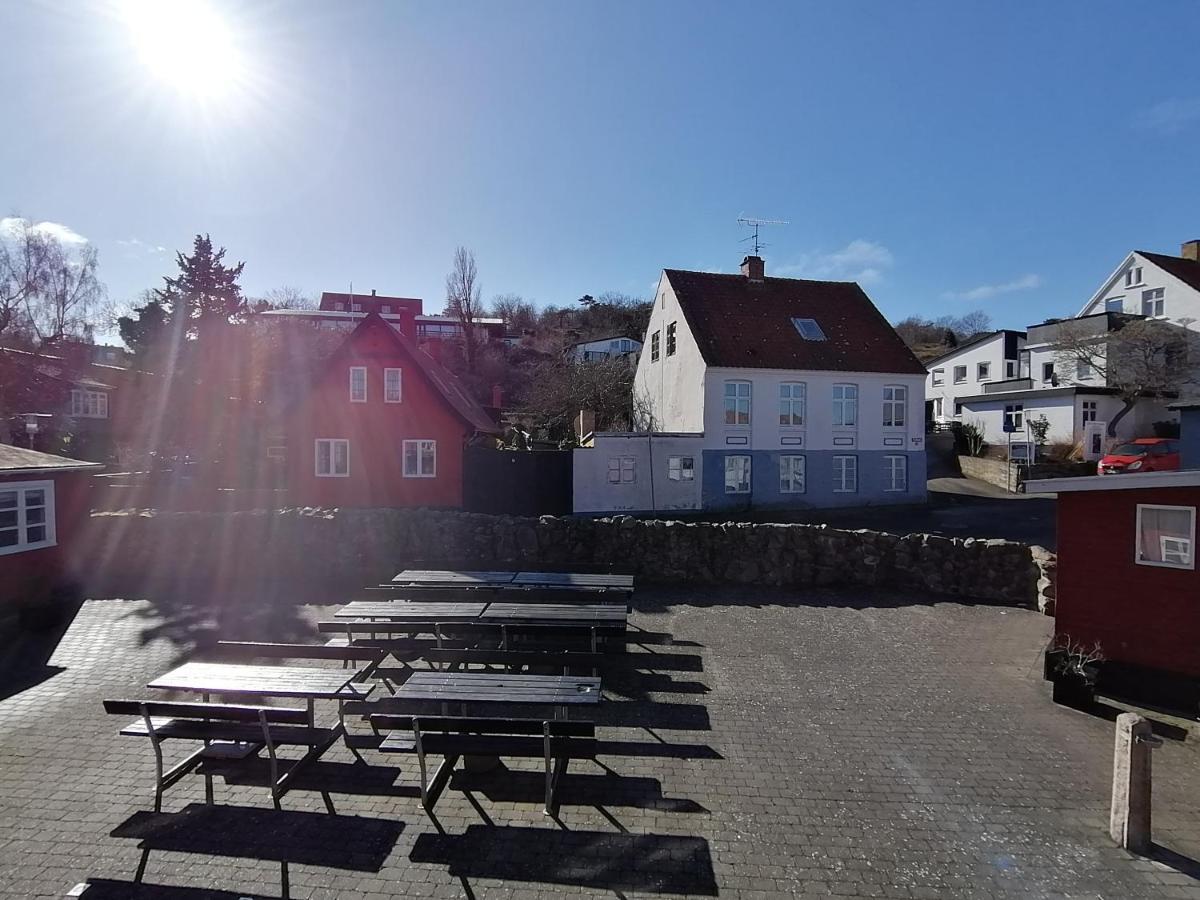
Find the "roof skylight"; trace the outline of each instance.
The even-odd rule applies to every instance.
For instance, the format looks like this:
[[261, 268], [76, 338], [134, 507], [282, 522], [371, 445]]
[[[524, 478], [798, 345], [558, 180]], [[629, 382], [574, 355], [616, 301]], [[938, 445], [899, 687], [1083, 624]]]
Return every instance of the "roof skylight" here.
[[798, 318], [794, 317], [791, 321], [796, 329], [804, 340], [811, 341], [825, 341], [827, 338], [823, 331], [815, 319], [809, 318]]

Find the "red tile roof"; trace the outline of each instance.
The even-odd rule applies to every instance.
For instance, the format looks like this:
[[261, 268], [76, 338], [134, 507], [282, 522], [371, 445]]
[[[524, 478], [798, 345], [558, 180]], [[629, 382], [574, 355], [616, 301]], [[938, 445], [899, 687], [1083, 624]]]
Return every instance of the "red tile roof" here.
[[[770, 277], [755, 282], [744, 276], [667, 269], [666, 273], [706, 364], [717, 367], [794, 369], [925, 375], [926, 369], [856, 283], [816, 281]], [[805, 341], [792, 323], [793, 318], [814, 318], [826, 336], [825, 341]]]
[[1143, 251], [1137, 251], [1140, 255], [1166, 271], [1196, 290], [1200, 290], [1200, 262], [1188, 259]]

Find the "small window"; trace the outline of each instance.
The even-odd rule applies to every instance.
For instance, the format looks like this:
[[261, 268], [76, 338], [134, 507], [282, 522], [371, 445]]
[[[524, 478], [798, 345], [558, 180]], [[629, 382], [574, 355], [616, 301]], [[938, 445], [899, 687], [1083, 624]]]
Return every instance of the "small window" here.
[[660, 331], [655, 331], [651, 336], [651, 361], [654, 362], [659, 360], [660, 356]]
[[1118, 313], [1123, 311], [1123, 297], [1113, 297], [1105, 300], [1105, 312], [1116, 312]]
[[436, 477], [436, 440], [404, 440], [402, 444], [403, 456], [403, 478], [431, 478]]
[[1042, 364], [1042, 380], [1044, 383], [1053, 382], [1055, 375], [1055, 364], [1052, 362], [1047, 362]]
[[367, 371], [365, 367], [350, 367], [349, 372], [350, 398], [350, 402], [366, 402], [367, 398]]
[[805, 480], [806, 460], [804, 456], [796, 455], [780, 456], [780, 493], [805, 493]]
[[694, 458], [689, 456], [670, 456], [668, 459], [668, 479], [672, 481], [694, 481]]
[[615, 484], [636, 482], [636, 458], [624, 456], [622, 457], [610, 457], [608, 463], [608, 482]]
[[943, 399], [939, 397], [932, 400], [934, 417], [939, 419], [942, 417], [944, 408]]
[[747, 381], [726, 381], [724, 387], [724, 397], [725, 425], [735, 426], [749, 425], [751, 421], [751, 404], [752, 384]]
[[1196, 507], [1160, 506], [1138, 504], [1137, 509], [1135, 562], [1144, 565], [1192, 570], [1195, 566]]
[[385, 403], [398, 403], [402, 402], [402, 369], [398, 368], [384, 368], [384, 399]]
[[1082, 401], [1081, 406], [1081, 422], [1085, 425], [1089, 422], [1096, 421], [1097, 417], [1097, 401]]
[[990, 362], [981, 362], [977, 364], [977, 381], [981, 382], [990, 380]]
[[363, 307], [360, 303], [351, 303], [351, 310], [354, 312], [361, 312]]
[[806, 405], [806, 383], [794, 382], [785, 382], [780, 384], [780, 400], [779, 425], [786, 427], [798, 427], [805, 425]]
[[882, 426], [892, 428], [903, 427], [906, 422], [907, 390], [906, 386], [884, 386], [883, 415]]
[[725, 494], [741, 494], [750, 492], [751, 462], [751, 457], [744, 455], [727, 455], [725, 459]]
[[1015, 360], [1005, 360], [1005, 375], [1006, 379], [1011, 379], [1017, 376], [1019, 362]]
[[335, 302], [334, 307], [335, 311], [345, 311], [345, 304], [342, 302]]
[[792, 318], [792, 323], [803, 339], [807, 341], [826, 341], [826, 336], [816, 320], [811, 318]]
[[1089, 363], [1079, 359], [1076, 364], [1076, 374], [1077, 380], [1090, 380], [1095, 376], [1096, 372], [1095, 368]]
[[954, 383], [965, 383], [967, 379], [967, 365], [957, 365], [953, 367], [953, 379]]
[[1126, 286], [1140, 285], [1142, 282], [1142, 267], [1131, 267], [1125, 274], [1125, 282]]
[[54, 483], [50, 481], [32, 481], [28, 482], [13, 482], [0, 484], [0, 555], [13, 554], [56, 545]]
[[349, 477], [349, 441], [345, 439], [317, 439], [315, 443], [315, 473], [317, 477]]
[[668, 324], [666, 331], [666, 356], [673, 356], [676, 351], [676, 335], [677, 323], [673, 322]]
[[851, 384], [834, 384], [832, 388], [833, 394], [833, 419], [832, 423], [834, 427], [857, 427], [857, 412], [858, 394], [857, 385]]
[[1004, 419], [1005, 430], [1023, 431], [1023, 404], [1009, 404], [1005, 406]]
[[907, 457], [900, 455], [886, 455], [884, 459], [885, 471], [884, 488], [885, 492], [903, 492], [907, 490]]
[[286, 460], [286, 446], [282, 445], [272, 445], [266, 447], [266, 455], [268, 459], [282, 460]]
[[961, 417], [963, 410], [963, 406], [962, 402], [955, 400], [953, 408], [955, 417]]
[[389, 304], [381, 304], [381, 314], [389, 314], [393, 311]]
[[857, 457], [852, 455], [838, 455], [833, 457], [833, 493], [857, 493]]
[[932, 369], [932, 384], [936, 386], [944, 384], [944, 369], [940, 368]]
[[1165, 288], [1158, 288], [1142, 292], [1142, 314], [1146, 316], [1164, 316], [1164, 300]]
[[107, 392], [82, 389], [72, 389], [71, 394], [71, 416], [81, 418], [108, 418], [108, 397]]

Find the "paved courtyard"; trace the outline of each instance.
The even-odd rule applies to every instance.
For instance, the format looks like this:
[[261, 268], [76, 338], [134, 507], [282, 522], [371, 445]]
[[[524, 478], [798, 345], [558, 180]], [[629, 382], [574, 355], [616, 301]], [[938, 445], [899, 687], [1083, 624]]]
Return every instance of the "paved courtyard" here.
[[31, 639], [8, 651], [0, 691], [0, 895], [59, 898], [86, 882], [85, 898], [305, 898], [638, 896], [984, 898], [1200, 898], [1193, 860], [1200, 854], [1200, 776], [1193, 747], [1174, 741], [1156, 752], [1155, 825], [1160, 861], [1138, 859], [1112, 846], [1106, 835], [1112, 723], [1052, 706], [1040, 676], [1040, 654], [1051, 622], [1031, 612], [984, 606], [822, 593], [787, 594], [711, 589], [639, 592], [634, 625], [661, 636], [633, 649], [637, 667], [605, 680], [601, 766], [577, 763], [562, 783], [559, 821], [542, 816], [536, 764], [458, 776], [430, 820], [418, 806], [415, 763], [369, 753], [360, 764], [340, 745], [311, 770], [275, 812], [254, 765], [217, 779], [216, 806], [203, 805], [203, 779], [191, 776], [168, 792], [161, 816], [151, 813], [153, 759], [148, 742], [115, 736], [122, 722], [102, 714], [102, 697], [145, 696], [142, 685], [214, 637], [315, 641], [310, 625], [331, 609], [265, 607], [246, 598], [229, 598], [223, 613], [137, 601], [91, 600], [52, 649]]

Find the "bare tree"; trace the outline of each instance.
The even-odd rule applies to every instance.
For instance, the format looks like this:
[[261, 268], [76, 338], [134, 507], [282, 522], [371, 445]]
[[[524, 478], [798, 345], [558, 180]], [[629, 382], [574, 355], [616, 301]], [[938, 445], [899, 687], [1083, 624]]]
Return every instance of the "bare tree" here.
[[41, 284], [25, 298], [24, 305], [30, 324], [42, 343], [69, 337], [84, 337], [90, 339], [92, 330], [105, 299], [105, 290], [97, 276], [98, 254], [94, 246], [87, 244], [75, 251], [67, 250], [57, 239], [51, 238], [46, 241], [44, 268]]
[[475, 259], [472, 252], [460, 246], [455, 252], [452, 270], [446, 277], [446, 312], [458, 320], [463, 329], [465, 361], [468, 372], [473, 372], [475, 367], [476, 345], [475, 321], [482, 315], [482, 308]]
[[289, 285], [267, 290], [261, 297], [250, 302], [251, 309], [256, 312], [279, 309], [295, 309], [300, 310], [315, 309], [318, 301], [310, 294], [297, 287]]
[[1107, 425], [1108, 437], [1115, 437], [1117, 424], [1144, 398], [1159, 399], [1176, 396], [1196, 384], [1197, 335], [1183, 326], [1143, 318], [1117, 324], [1113, 331], [1098, 331], [1095, 322], [1090, 320], [1066, 320], [1060, 323], [1053, 347], [1064, 376], [1078, 368], [1091, 368], [1108, 387], [1114, 389], [1124, 405]]
[[40, 293], [46, 281], [46, 273], [51, 247], [51, 237], [37, 230], [29, 220], [18, 217], [3, 220], [4, 229], [0, 232], [0, 333], [22, 322], [26, 301]]
[[491, 306], [491, 316], [503, 319], [510, 332], [520, 333], [534, 329], [537, 323], [538, 316], [536, 308], [517, 294], [503, 294], [493, 298]]

